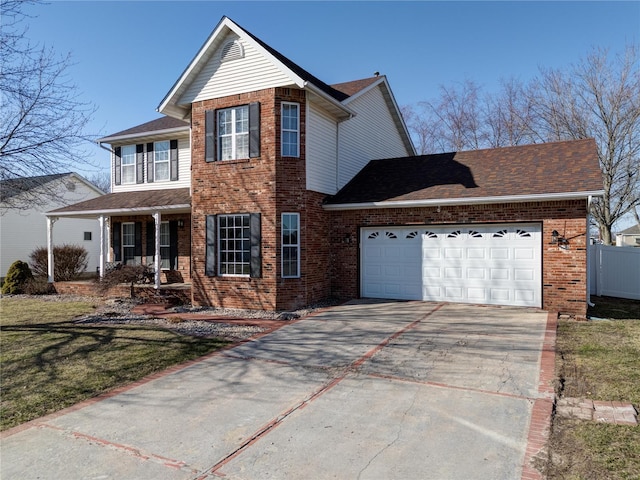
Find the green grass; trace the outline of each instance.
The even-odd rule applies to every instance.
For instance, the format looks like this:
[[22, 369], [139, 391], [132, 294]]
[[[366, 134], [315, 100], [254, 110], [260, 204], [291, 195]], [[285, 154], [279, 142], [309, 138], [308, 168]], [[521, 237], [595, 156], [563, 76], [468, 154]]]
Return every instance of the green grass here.
[[[559, 395], [565, 397], [589, 398], [593, 400], [620, 401], [633, 404], [636, 410], [640, 410], [640, 301], [614, 299], [605, 297], [596, 297], [596, 307], [589, 312], [594, 317], [608, 319], [585, 322], [560, 321], [558, 326], [556, 353], [556, 367], [559, 379]], [[562, 418], [555, 416], [549, 445], [550, 455], [548, 479], [612, 479], [640, 479], [640, 427]]]
[[95, 305], [84, 302], [59, 302], [47, 301], [47, 297], [33, 299], [11, 297], [0, 299], [0, 367], [2, 395], [0, 401], [0, 429], [4, 430], [140, 379], [148, 375], [217, 350], [229, 343], [220, 339], [183, 336], [157, 327], [133, 325], [90, 325], [73, 323], [74, 317], [94, 311]]

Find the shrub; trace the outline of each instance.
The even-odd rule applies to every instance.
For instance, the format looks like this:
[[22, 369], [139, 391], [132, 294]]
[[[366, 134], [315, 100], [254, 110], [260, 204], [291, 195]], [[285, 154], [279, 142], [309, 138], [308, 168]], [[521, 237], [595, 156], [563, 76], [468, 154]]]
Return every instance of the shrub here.
[[35, 277], [27, 281], [24, 286], [24, 293], [31, 295], [48, 295], [56, 293], [56, 291], [52, 283], [49, 283], [46, 277], [38, 276], [40, 277]]
[[149, 272], [148, 266], [140, 265], [118, 265], [118, 267], [106, 272], [102, 278], [98, 280], [98, 288], [102, 293], [106, 293], [111, 288], [119, 284], [125, 283], [130, 285], [130, 295], [132, 299], [134, 296], [134, 284], [144, 282]]
[[[53, 251], [54, 257], [54, 277], [56, 281], [68, 281], [77, 278], [80, 274], [86, 270], [88, 263], [88, 253], [86, 249], [80, 246], [64, 244], [66, 245], [55, 246]], [[31, 267], [36, 276], [48, 277], [48, 253], [46, 247], [39, 247], [30, 254], [30, 259]]]
[[1, 290], [3, 294], [17, 294], [24, 293], [24, 289], [27, 282], [33, 278], [32, 272], [27, 263], [17, 259], [10, 267]]

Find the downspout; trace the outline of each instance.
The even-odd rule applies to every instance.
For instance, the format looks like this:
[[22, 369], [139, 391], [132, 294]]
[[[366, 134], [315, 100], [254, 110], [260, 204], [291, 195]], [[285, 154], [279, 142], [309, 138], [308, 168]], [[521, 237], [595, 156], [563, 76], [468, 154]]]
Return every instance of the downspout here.
[[593, 196], [589, 194], [587, 205], [587, 215], [586, 219], [587, 223], [587, 236], [586, 234], [587, 244], [586, 248], [587, 256], [587, 291], [586, 299], [588, 307], [593, 307], [596, 305], [591, 302], [590, 296], [591, 282], [591, 269], [592, 255], [590, 230], [591, 210], [593, 200]]

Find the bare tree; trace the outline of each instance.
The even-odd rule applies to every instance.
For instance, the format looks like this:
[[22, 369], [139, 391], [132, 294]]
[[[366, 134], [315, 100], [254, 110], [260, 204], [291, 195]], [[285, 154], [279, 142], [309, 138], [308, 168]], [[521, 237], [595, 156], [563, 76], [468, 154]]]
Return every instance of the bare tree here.
[[543, 70], [540, 77], [534, 81], [536, 116], [534, 127], [546, 141], [587, 138], [594, 138], [598, 146], [598, 155], [603, 178], [604, 195], [601, 201], [596, 202], [593, 214], [598, 223], [603, 244], [612, 244], [611, 230], [614, 224], [624, 216], [634, 211], [640, 202], [640, 60], [637, 47], [627, 47], [621, 55], [612, 57], [606, 49], [596, 49], [583, 60], [566, 72], [555, 70]]
[[[70, 56], [57, 57], [54, 51], [43, 46], [33, 46], [26, 37], [27, 29], [23, 25], [26, 16], [24, 8], [38, 0], [1, 0], [0, 5], [0, 16], [2, 23], [0, 34], [0, 180], [40, 176], [71, 171], [76, 166], [84, 166], [87, 162], [85, 153], [82, 149], [90, 139], [83, 133], [95, 109], [80, 100], [77, 88], [66, 76], [70, 64]], [[8, 208], [23, 209], [47, 201], [45, 194], [32, 199], [27, 192], [23, 195], [12, 195]]]
[[526, 84], [515, 80], [503, 82], [497, 94], [481, 97], [480, 89], [471, 81], [467, 81], [459, 88], [441, 88], [440, 99], [419, 103], [420, 112], [406, 106], [403, 112], [409, 112], [407, 123], [412, 133], [418, 137], [420, 146], [433, 153], [455, 150], [495, 147], [573, 139], [594, 138], [598, 146], [598, 155], [603, 178], [604, 196], [594, 204], [593, 214], [598, 224], [603, 243], [610, 244], [612, 240], [611, 229], [623, 216], [633, 214], [640, 205], [640, 76], [638, 47], [629, 45], [621, 55], [613, 57], [605, 49], [595, 49], [576, 65], [564, 70], [541, 69], [539, 76]]
[[104, 192], [109, 194], [111, 190], [111, 177], [109, 171], [99, 171], [101, 172], [96, 172], [87, 178], [87, 180]]

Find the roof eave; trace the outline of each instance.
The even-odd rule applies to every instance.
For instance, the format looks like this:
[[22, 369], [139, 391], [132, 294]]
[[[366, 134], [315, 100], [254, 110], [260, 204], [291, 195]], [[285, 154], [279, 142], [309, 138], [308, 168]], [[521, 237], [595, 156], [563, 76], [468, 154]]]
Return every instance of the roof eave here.
[[498, 196], [442, 199], [407, 200], [355, 203], [329, 204], [323, 205], [323, 209], [335, 211], [346, 210], [374, 209], [395, 208], [410, 208], [444, 206], [452, 206], [474, 204], [520, 203], [527, 202], [534, 202], [588, 199], [590, 197], [602, 197], [604, 194], [604, 190], [599, 190], [595, 191], [571, 192], [525, 195]]
[[191, 204], [177, 204], [177, 205], [142, 207], [120, 208], [110, 209], [84, 210], [61, 212], [52, 211], [46, 212], [44, 215], [48, 217], [65, 217], [88, 218], [96, 218], [100, 216], [142, 215], [146, 214], [150, 215], [157, 212], [164, 213], [187, 213], [191, 212]]
[[355, 111], [350, 108], [343, 103], [332, 97], [313, 84], [307, 81], [305, 81], [302, 86], [329, 104], [329, 110], [336, 114], [337, 117], [344, 120], [355, 116], [356, 115]]
[[175, 127], [167, 129], [134, 133], [133, 134], [119, 135], [112, 136], [101, 138], [95, 142], [99, 144], [104, 143], [109, 143], [118, 142], [132, 139], [141, 137], [145, 137], [165, 135], [175, 133], [183, 132], [183, 131], [187, 132], [191, 129], [189, 125], [179, 127]]

